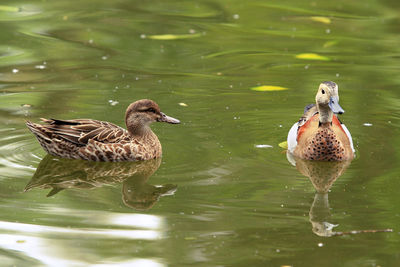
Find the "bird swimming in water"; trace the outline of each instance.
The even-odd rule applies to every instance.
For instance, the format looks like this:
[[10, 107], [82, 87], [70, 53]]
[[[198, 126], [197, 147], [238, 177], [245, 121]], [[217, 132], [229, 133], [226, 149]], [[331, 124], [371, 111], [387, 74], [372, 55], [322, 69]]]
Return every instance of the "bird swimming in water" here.
[[128, 161], [147, 160], [161, 157], [162, 153], [162, 148], [158, 138], [150, 128], [151, 122], [165, 122], [177, 125], [180, 121], [161, 112], [159, 106], [153, 100], [143, 99], [135, 102], [129, 105], [126, 111], [125, 117], [126, 129], [109, 122], [87, 119], [62, 120], [52, 119], [40, 119], [46, 124], [38, 124], [27, 121], [26, 125], [36, 137], [43, 148], [49, 154], [65, 158], [80, 159], [92, 161]]
[[312, 104], [305, 107], [303, 116], [291, 128], [288, 134], [287, 140], [288, 144], [288, 151], [295, 156], [303, 159], [321, 161], [337, 161], [352, 160], [355, 152], [351, 135], [349, 131], [345, 125], [341, 123], [336, 114], [342, 114], [344, 111], [339, 104], [339, 97], [337, 84], [331, 81], [321, 82], [316, 95], [316, 104]]

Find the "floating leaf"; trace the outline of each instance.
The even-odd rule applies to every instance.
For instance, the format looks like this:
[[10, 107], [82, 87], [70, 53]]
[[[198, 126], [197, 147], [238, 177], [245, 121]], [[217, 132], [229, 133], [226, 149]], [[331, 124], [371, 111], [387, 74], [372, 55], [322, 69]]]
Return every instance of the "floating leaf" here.
[[331, 23], [331, 19], [326, 17], [318, 16], [315, 16], [311, 17], [312, 22], [313, 21], [320, 22], [325, 24], [329, 24]]
[[11, 6], [0, 5], [0, 11], [11, 12], [19, 12], [20, 10], [20, 8]]
[[197, 33], [199, 34], [185, 34], [177, 35], [173, 34], [155, 35], [150, 35], [146, 38], [148, 38], [156, 40], [169, 40], [186, 39], [200, 37], [201, 35], [201, 33]]
[[317, 13], [316, 12], [321, 15], [337, 17], [349, 18], [358, 19], [366, 19], [370, 17], [364, 16], [360, 16], [346, 13], [342, 12], [335, 12], [331, 10], [327, 9], [328, 10], [323, 10], [321, 9], [317, 10], [314, 8], [300, 8], [294, 7], [285, 3], [281, 1], [283, 3], [277, 4], [272, 4], [267, 2], [273, 2], [271, 1], [260, 1], [261, 3], [257, 4], [260, 6], [288, 11], [290, 11], [290, 13], [297, 13], [308, 14], [312, 15]]
[[320, 55], [315, 53], [303, 53], [295, 56], [296, 58], [301, 59], [312, 60], [329, 61], [330, 59], [330, 58], [323, 56]]
[[284, 141], [278, 144], [279, 146], [280, 147], [284, 149], [288, 149], [288, 145], [287, 141]]
[[181, 105], [180, 106], [186, 107], [189, 106], [185, 103], [182, 102], [177, 104]]
[[251, 90], [258, 91], [279, 91], [286, 90], [289, 88], [278, 86], [262, 85], [263, 86], [252, 87]]
[[338, 42], [337, 40], [332, 40], [334, 41], [328, 41], [323, 44], [323, 47], [326, 48], [336, 45]]

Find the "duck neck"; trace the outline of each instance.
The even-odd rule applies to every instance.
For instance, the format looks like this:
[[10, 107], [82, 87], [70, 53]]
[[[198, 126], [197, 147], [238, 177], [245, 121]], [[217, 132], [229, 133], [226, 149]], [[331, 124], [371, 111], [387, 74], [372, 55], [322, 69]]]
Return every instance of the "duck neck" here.
[[149, 126], [149, 123], [143, 122], [142, 120], [138, 119], [135, 119], [131, 120], [126, 120], [126, 123], [127, 129], [130, 134], [131, 135], [137, 138], [145, 138], [154, 134]]
[[331, 123], [332, 121], [333, 116], [333, 112], [332, 111], [328, 105], [322, 105], [317, 103], [317, 105], [319, 113], [319, 120], [320, 124], [322, 124]]

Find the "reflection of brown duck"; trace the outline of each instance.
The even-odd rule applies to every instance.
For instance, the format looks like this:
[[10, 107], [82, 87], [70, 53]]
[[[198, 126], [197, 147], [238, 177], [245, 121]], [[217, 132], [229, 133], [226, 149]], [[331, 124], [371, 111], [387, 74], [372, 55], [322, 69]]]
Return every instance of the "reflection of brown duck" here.
[[333, 230], [334, 227], [339, 226], [336, 224], [332, 224], [327, 221], [331, 218], [328, 196], [329, 190], [337, 178], [341, 176], [349, 165], [351, 161], [339, 161], [327, 162], [306, 160], [294, 157], [288, 151], [287, 155], [290, 162], [295, 165], [298, 171], [309, 178], [317, 192], [315, 195], [314, 200], [309, 213], [309, 218], [312, 225], [312, 231], [319, 236], [329, 237], [335, 234]]
[[123, 200], [126, 205], [133, 208], [144, 210], [143, 203], [149, 203], [145, 205], [149, 210], [158, 200], [162, 196], [172, 194], [176, 191], [177, 186], [169, 184], [157, 186], [150, 185], [146, 183], [149, 178], [159, 167], [161, 162], [161, 158], [146, 161], [130, 162], [119, 162], [115, 163], [99, 162], [79, 161], [68, 159], [63, 159], [47, 155], [40, 163], [34, 175], [29, 183], [25, 186], [25, 192], [35, 188], [43, 188], [41, 189], [53, 188], [47, 196], [52, 196], [64, 189], [75, 188], [90, 189], [103, 186], [108, 184], [123, 183]]
[[172, 184], [168, 184], [157, 186], [151, 185], [146, 183], [146, 179], [141, 179], [135, 176], [136, 177], [131, 177], [124, 181], [122, 189], [122, 199], [125, 205], [133, 208], [139, 210], [147, 210], [153, 207], [156, 202], [158, 201], [161, 196], [165, 196], [174, 194], [178, 186]]

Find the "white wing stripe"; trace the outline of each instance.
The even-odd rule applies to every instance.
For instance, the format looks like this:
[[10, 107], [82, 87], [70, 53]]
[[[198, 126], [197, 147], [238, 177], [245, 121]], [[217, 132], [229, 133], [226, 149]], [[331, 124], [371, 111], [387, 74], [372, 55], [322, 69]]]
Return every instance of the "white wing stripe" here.
[[346, 134], [349, 139], [351, 147], [353, 151], [354, 153], [355, 151], [353, 144], [352, 138], [350, 133], [346, 126], [343, 124], [341, 124], [342, 127]]
[[291, 152], [293, 152], [297, 145], [297, 138], [298, 122], [296, 122], [291, 128], [288, 134], [287, 141], [288, 146], [288, 150]]

